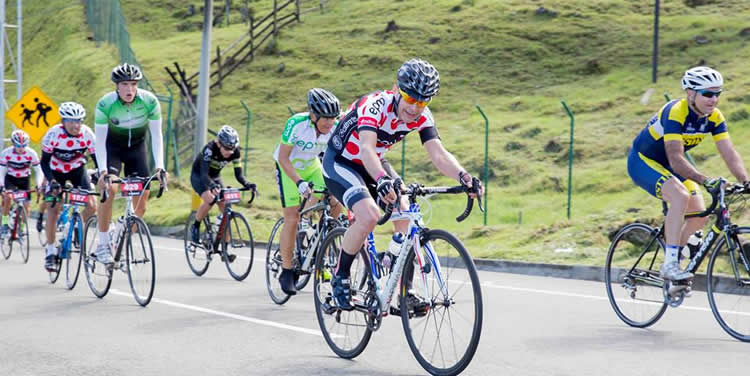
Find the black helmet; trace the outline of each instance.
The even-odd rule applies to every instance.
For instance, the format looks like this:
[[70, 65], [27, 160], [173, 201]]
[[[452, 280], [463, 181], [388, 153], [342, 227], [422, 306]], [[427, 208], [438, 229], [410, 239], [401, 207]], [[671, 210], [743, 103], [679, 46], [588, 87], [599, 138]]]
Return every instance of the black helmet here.
[[117, 66], [112, 70], [111, 79], [114, 83], [118, 83], [124, 81], [137, 81], [142, 79], [143, 77], [141, 70], [137, 66], [126, 63]]
[[226, 147], [232, 149], [236, 148], [239, 143], [239, 138], [238, 134], [231, 126], [227, 125], [223, 125], [217, 134], [217, 138], [220, 143]]
[[429, 100], [434, 96], [438, 94], [440, 86], [440, 80], [438, 71], [434, 66], [425, 60], [417, 59], [411, 59], [403, 64], [399, 69], [397, 75], [397, 81], [398, 87], [410, 96], [418, 100], [423, 101]]
[[314, 88], [309, 90], [307, 98], [308, 104], [308, 111], [313, 114], [320, 117], [334, 118], [340, 116], [340, 106], [339, 101], [335, 95], [328, 91], [320, 88]]

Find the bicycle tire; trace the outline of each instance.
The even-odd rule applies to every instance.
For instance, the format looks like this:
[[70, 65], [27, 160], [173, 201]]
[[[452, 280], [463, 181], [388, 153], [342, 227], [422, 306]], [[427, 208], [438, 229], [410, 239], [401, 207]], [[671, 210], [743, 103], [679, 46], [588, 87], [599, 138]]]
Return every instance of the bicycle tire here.
[[[309, 273], [303, 272], [299, 277], [295, 285], [297, 291], [303, 290], [307, 285], [311, 279], [313, 270], [309, 270]], [[326, 227], [322, 231], [319, 229], [319, 233], [315, 235], [323, 239], [330, 230], [342, 226], [340, 222], [336, 219], [332, 218], [324, 226]], [[317, 250], [309, 256], [315, 258], [317, 253]], [[299, 260], [300, 264], [300, 269], [303, 260]], [[312, 264], [312, 269], [314, 269], [314, 260]]]
[[[66, 285], [69, 290], [71, 290], [75, 288], [80, 272], [83, 245], [81, 241], [70, 241], [70, 249], [68, 253], [68, 256], [65, 261], [66, 267]], [[71, 220], [71, 225], [73, 229], [70, 235], [82, 240], [83, 226], [82, 219], [79, 213], [74, 213]]]
[[[346, 229], [338, 228], [331, 231], [325, 238], [316, 258], [314, 277], [314, 300], [316, 315], [322, 333], [326, 342], [333, 352], [344, 359], [351, 359], [362, 353], [369, 342], [373, 331], [367, 326], [366, 314], [356, 311], [341, 311], [337, 310], [332, 313], [325, 313], [323, 305], [332, 300], [330, 280], [336, 268], [341, 250], [341, 240]], [[352, 264], [353, 272], [360, 261], [364, 269], [359, 269], [360, 272], [365, 272], [368, 266], [367, 260], [360, 251]], [[347, 320], [346, 326], [340, 335], [332, 328]], [[355, 334], [353, 340], [349, 340], [349, 335], [359, 328], [359, 334]], [[360, 323], [349, 324], [348, 320], [360, 318]], [[327, 325], [326, 318], [331, 318], [331, 329]], [[343, 347], [347, 344], [354, 344], [349, 347]], [[341, 337], [341, 344], [337, 341]], [[353, 275], [352, 280], [357, 279]]]
[[[155, 260], [150, 232], [147, 225], [141, 218], [133, 216], [128, 218], [124, 237], [125, 244], [123, 244], [126, 260], [128, 278], [132, 293], [136, 301], [143, 307], [147, 306], [150, 302], [153, 296], [156, 278], [155, 271]], [[143, 276], [146, 280], [140, 280], [139, 275], [142, 273], [134, 273], [135, 269], [143, 270]], [[133, 227], [135, 226], [138, 232], [136, 241], [134, 241], [134, 236]], [[136, 252], [134, 245], [142, 247]], [[140, 265], [146, 266], [141, 269]]]
[[[605, 267], [605, 285], [609, 301], [617, 316], [624, 322], [633, 327], [644, 328], [654, 324], [662, 317], [668, 306], [664, 301], [662, 289], [664, 282], [659, 275], [659, 268], [663, 262], [663, 258], [665, 247], [662, 238], [654, 238], [655, 229], [645, 224], [633, 223], [627, 225], [620, 229], [613, 239], [607, 255]], [[626, 293], [621, 297], [617, 297], [617, 292], [613, 290], [613, 286], [624, 288]], [[644, 314], [638, 314], [642, 307]]]
[[[279, 279], [282, 269], [282, 260], [280, 248], [280, 236], [284, 221], [283, 217], [278, 219], [272, 228], [267, 245], [265, 268], [265, 276], [268, 293], [273, 302], [281, 306], [288, 301], [291, 296], [284, 293], [281, 287]], [[278, 240], [276, 235], [279, 234]]]
[[[475, 354], [481, 337], [483, 318], [483, 305], [481, 288], [477, 271], [474, 262], [462, 242], [452, 234], [446, 231], [437, 229], [423, 232], [421, 239], [422, 247], [430, 247], [436, 253], [437, 261], [425, 256], [423, 269], [418, 270], [419, 265], [415, 263], [416, 254], [411, 247], [407, 255], [406, 266], [401, 278], [401, 290], [399, 294], [399, 307], [408, 307], [400, 310], [403, 328], [409, 346], [413, 354], [422, 367], [431, 374], [443, 376], [459, 374], [469, 365]], [[423, 296], [422, 307], [409, 307], [407, 286], [412, 284], [421, 286], [419, 295]], [[430, 354], [421, 347], [427, 337], [435, 337], [435, 343], [426, 344]], [[438, 332], [447, 325], [450, 331], [447, 335]], [[467, 322], [468, 328], [462, 329], [453, 327]], [[464, 342], [463, 333], [470, 333], [470, 338]], [[442, 288], [436, 276], [440, 275], [444, 283]], [[456, 294], [463, 291], [467, 292], [462, 297], [456, 298]], [[438, 333], [432, 335], [427, 333], [432, 329], [437, 329]], [[445, 350], [442, 345], [448, 341], [452, 341]], [[455, 354], [455, 360], [449, 359], [450, 354]], [[420, 336], [420, 326], [424, 331]], [[471, 290], [465, 290], [469, 285]], [[467, 301], [473, 299], [473, 304]], [[424, 250], [423, 255], [429, 254]], [[466, 309], [458, 311], [461, 307]]]
[[[733, 242], [731, 251], [727, 245], [726, 237], [720, 237], [719, 241], [713, 251], [708, 264], [706, 274], [708, 299], [714, 317], [723, 330], [734, 338], [744, 342], [750, 342], [750, 272], [739, 258], [738, 252], [745, 252], [746, 256], [750, 256], [750, 249], [746, 250], [744, 246], [750, 247], [750, 227], [739, 227], [730, 232], [728, 237]], [[738, 272], [740, 279], [738, 282], [734, 269]]]
[[[221, 241], [222, 253], [226, 267], [230, 275], [237, 281], [243, 281], [249, 274], [252, 268], [254, 253], [254, 244], [252, 232], [248, 222], [242, 214], [238, 212], [232, 212], [227, 224], [227, 230], [230, 240], [229, 242]], [[230, 261], [230, 255], [235, 255], [234, 261]], [[247, 234], [247, 239], [244, 238]]]
[[0, 238], [0, 253], [1, 251], [4, 258], [5, 260], [9, 259], [12, 253], [12, 242], [11, 238], [12, 232], [9, 228], [9, 230], [7, 234], [6, 233], [4, 238]]
[[186, 223], [184, 238], [184, 247], [186, 259], [189, 267], [196, 276], [201, 276], [205, 274], [210, 264], [211, 259], [207, 251], [201, 246], [192, 244], [190, 229], [195, 220], [196, 215], [193, 211], [190, 215]]
[[111, 286], [113, 273], [112, 269], [97, 261], [94, 254], [98, 241], [98, 236], [99, 232], [97, 226], [98, 219], [96, 215], [92, 215], [86, 222], [83, 243], [83, 265], [88, 284], [93, 294], [100, 299], [106, 296]]
[[24, 264], [28, 263], [30, 250], [30, 241], [26, 211], [24, 205], [18, 205], [16, 212], [15, 229], [16, 237], [10, 244], [10, 248], [13, 249], [13, 243], [17, 244]]

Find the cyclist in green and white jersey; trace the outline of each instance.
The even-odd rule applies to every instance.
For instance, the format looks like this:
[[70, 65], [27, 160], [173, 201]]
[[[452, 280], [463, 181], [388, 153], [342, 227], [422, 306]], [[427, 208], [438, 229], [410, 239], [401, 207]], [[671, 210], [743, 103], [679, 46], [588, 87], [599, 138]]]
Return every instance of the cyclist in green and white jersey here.
[[[162, 120], [159, 101], [153, 93], [137, 88], [138, 81], [143, 77], [141, 70], [135, 65], [125, 63], [114, 67], [110, 78], [116, 84], [116, 90], [103, 96], [96, 105], [95, 125], [96, 145], [95, 153], [100, 176], [98, 184], [100, 190], [107, 189], [110, 197], [114, 197], [114, 187], [110, 184], [108, 175], [118, 176], [124, 163], [125, 176], [150, 177], [150, 173], [147, 160], [146, 133], [150, 134], [152, 151], [156, 169], [164, 171], [162, 147]], [[113, 261], [109, 245], [108, 231], [112, 215], [113, 200], [109, 199], [100, 205], [98, 211], [99, 243], [96, 252], [97, 261], [107, 264]], [[147, 186], [141, 199], [137, 201], [135, 212], [140, 218], [144, 215], [149, 192]]]
[[[274, 152], [274, 158], [276, 162], [276, 175], [283, 209], [284, 223], [281, 235], [280, 244], [282, 259], [282, 272], [279, 277], [282, 290], [289, 295], [296, 295], [295, 278], [293, 271], [293, 251], [299, 218], [298, 209], [301, 202], [301, 196], [309, 197], [311, 193], [310, 185], [321, 188], [325, 186], [320, 163], [318, 156], [325, 150], [340, 113], [340, 104], [335, 95], [323, 89], [313, 88], [308, 93], [308, 112], [295, 114], [287, 122], [280, 141]], [[333, 216], [337, 218], [342, 207], [336, 203], [332, 209]]]

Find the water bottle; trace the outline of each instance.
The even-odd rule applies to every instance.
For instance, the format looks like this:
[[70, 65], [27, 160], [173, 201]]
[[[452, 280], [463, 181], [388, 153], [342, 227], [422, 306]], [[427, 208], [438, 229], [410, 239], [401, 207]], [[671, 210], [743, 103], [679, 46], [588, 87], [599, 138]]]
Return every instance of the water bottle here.
[[684, 258], [692, 259], [695, 255], [700, 247], [702, 240], [702, 231], [700, 230], [695, 233], [691, 235], [688, 241], [686, 246], [682, 248], [681, 253]]
[[8, 225], [11, 231], [14, 227], [15, 223], [15, 207], [9, 211], [9, 221]]
[[395, 257], [399, 255], [403, 241], [404, 241], [404, 234], [400, 232], [395, 232], [393, 235], [388, 249], [389, 253]]
[[311, 219], [302, 217], [300, 220], [299, 229], [297, 235], [297, 237], [300, 249], [306, 249], [310, 246], [313, 236], [315, 232], [315, 228], [312, 226]]

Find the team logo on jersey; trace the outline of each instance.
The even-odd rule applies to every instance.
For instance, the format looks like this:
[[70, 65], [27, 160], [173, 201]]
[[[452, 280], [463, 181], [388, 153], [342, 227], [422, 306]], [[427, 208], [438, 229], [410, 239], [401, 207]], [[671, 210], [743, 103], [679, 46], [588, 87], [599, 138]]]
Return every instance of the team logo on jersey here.
[[120, 122], [118, 118], [112, 117], [111, 119], [110, 117], [110, 122], [114, 125], [119, 125]]
[[385, 98], [382, 97], [370, 105], [372, 106], [369, 108], [369, 112], [374, 115], [376, 115], [381, 112], [381, 108], [385, 103]]
[[342, 146], [342, 142], [338, 135], [334, 135], [332, 138], [332, 143], [333, 141], [334, 146], [337, 150], [341, 150]]

